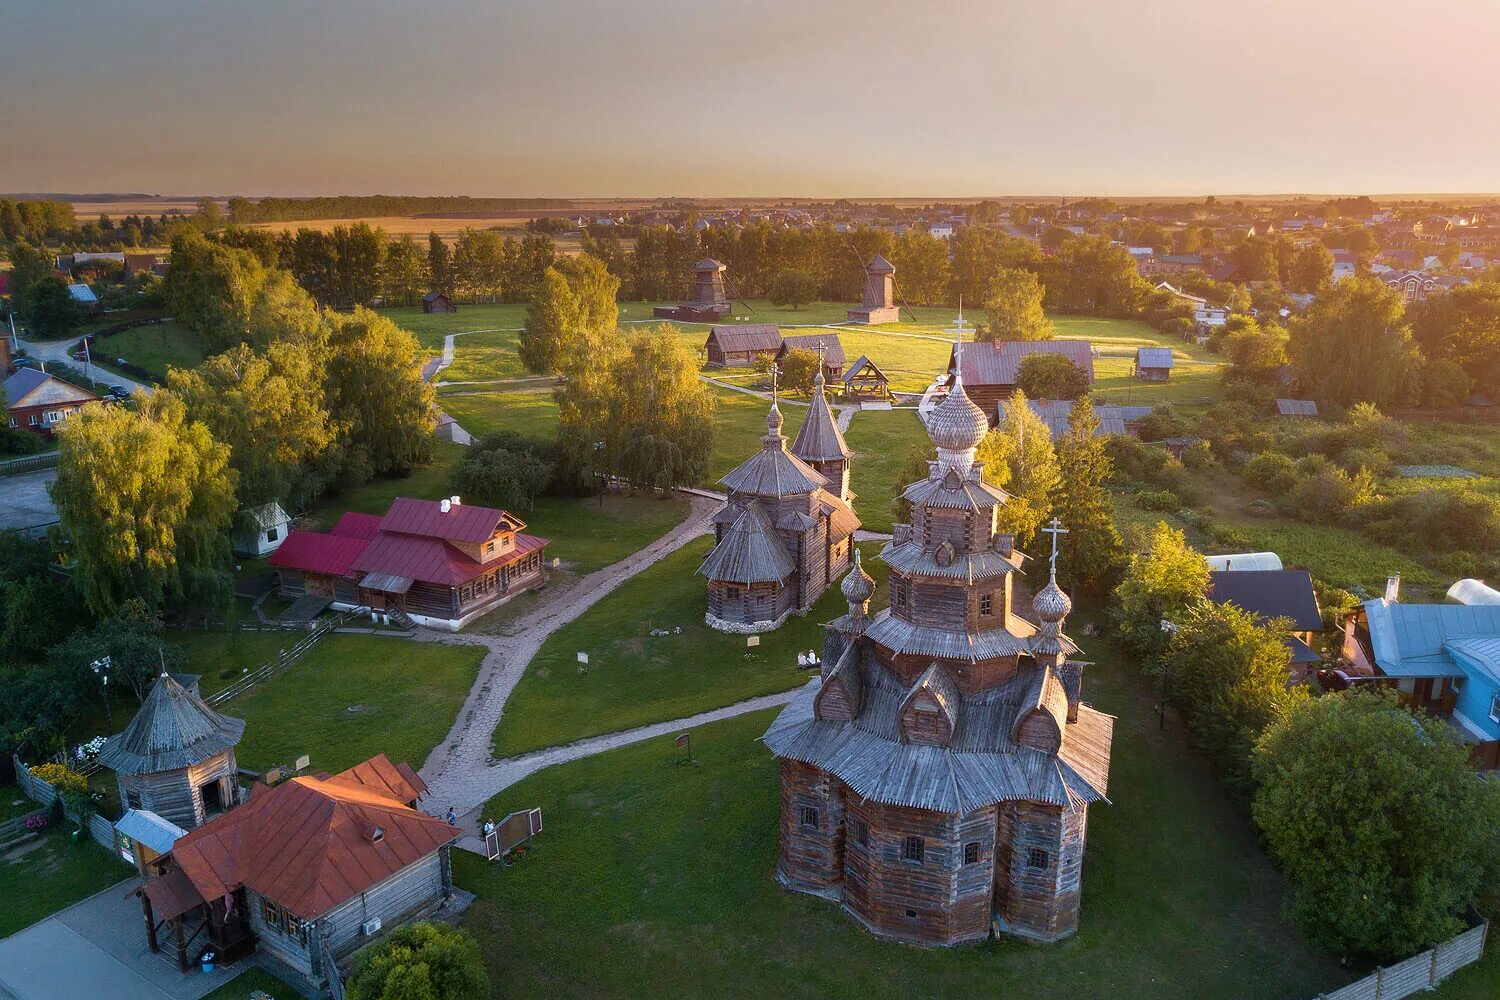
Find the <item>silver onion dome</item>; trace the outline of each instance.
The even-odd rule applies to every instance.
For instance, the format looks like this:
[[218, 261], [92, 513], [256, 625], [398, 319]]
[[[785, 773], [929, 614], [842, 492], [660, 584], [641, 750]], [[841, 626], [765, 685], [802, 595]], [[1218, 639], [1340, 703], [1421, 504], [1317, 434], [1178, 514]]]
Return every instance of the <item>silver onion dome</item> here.
[[853, 566], [841, 584], [841, 592], [850, 604], [862, 604], [870, 600], [875, 590], [875, 581], [862, 569], [860, 551], [856, 548], [854, 552]]
[[955, 378], [955, 385], [943, 401], [929, 415], [927, 425], [929, 437], [938, 448], [954, 451], [964, 451], [977, 448], [989, 429], [988, 420], [984, 412], [968, 398], [962, 387], [961, 380]]

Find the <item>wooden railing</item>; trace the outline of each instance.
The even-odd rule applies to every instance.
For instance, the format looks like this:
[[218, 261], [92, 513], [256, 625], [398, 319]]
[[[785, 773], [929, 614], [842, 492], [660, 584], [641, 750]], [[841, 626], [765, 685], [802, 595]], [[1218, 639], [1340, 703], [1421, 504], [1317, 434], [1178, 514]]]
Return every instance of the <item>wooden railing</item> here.
[[277, 658], [266, 663], [205, 698], [205, 702], [211, 706], [218, 706], [238, 696], [257, 684], [276, 676], [288, 669], [328, 634], [350, 621], [368, 614], [369, 608], [360, 608], [316, 621], [307, 635], [279, 653]]

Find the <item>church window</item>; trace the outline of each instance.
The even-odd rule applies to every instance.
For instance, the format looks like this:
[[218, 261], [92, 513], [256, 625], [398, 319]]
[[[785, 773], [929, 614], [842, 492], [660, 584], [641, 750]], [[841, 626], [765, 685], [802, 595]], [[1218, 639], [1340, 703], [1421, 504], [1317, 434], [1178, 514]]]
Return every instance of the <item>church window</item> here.
[[1049, 864], [1049, 856], [1047, 851], [1039, 848], [1029, 848], [1027, 856], [1027, 862], [1028, 868], [1033, 869], [1042, 870], [1047, 868]]
[[917, 836], [908, 836], [903, 839], [902, 852], [903, 860], [923, 863], [925, 855], [925, 843], [924, 838]]
[[867, 847], [869, 843], [869, 830], [868, 823], [863, 820], [855, 820], [855, 830], [856, 840], [859, 845]]
[[894, 585], [892, 592], [892, 598], [893, 602], [896, 606], [904, 608], [908, 606], [908, 588], [906, 583], [898, 583]]
[[989, 594], [980, 595], [979, 602], [979, 612], [981, 616], [988, 617], [993, 616], [993, 595]]
[[977, 864], [980, 860], [980, 844], [976, 841], [965, 843], [964, 850], [964, 864], [967, 865]]
[[817, 809], [812, 807], [803, 806], [800, 810], [800, 823], [802, 827], [810, 829], [817, 829], [819, 824], [819, 813]]

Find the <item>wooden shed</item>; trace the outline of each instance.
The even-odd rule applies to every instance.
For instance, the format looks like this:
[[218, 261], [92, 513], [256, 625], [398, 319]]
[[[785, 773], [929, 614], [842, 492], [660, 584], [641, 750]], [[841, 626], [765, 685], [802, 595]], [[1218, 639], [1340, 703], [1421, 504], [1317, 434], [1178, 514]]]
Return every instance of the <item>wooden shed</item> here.
[[457, 308], [448, 295], [438, 291], [430, 291], [422, 297], [422, 308], [424, 313], [455, 313]]
[[745, 325], [713, 325], [705, 344], [709, 367], [719, 368], [755, 366], [763, 357], [779, 355], [782, 345], [782, 338], [779, 328], [774, 324], [749, 324]]
[[837, 334], [822, 334], [784, 336], [776, 357], [780, 360], [789, 350], [796, 349], [807, 350], [815, 352], [822, 350], [824, 376], [826, 381], [832, 382], [841, 380], [846, 362], [845, 353]]
[[1139, 347], [1136, 352], [1135, 369], [1135, 376], [1143, 380], [1164, 382], [1169, 380], [1173, 364], [1173, 353], [1170, 348], [1158, 347]]
[[861, 355], [854, 363], [846, 369], [842, 379], [844, 395], [859, 400], [881, 400], [890, 398], [889, 380], [885, 373], [865, 355]]
[[1276, 403], [1277, 414], [1284, 417], [1303, 418], [1315, 418], [1319, 416], [1318, 404], [1313, 400], [1289, 399], [1277, 398]]

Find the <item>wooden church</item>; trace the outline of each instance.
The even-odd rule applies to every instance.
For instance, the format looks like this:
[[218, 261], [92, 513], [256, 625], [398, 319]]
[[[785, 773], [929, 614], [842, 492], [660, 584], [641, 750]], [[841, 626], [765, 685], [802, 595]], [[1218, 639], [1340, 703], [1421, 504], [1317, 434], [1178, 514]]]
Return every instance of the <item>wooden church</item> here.
[[716, 542], [697, 571], [707, 579], [706, 624], [722, 631], [749, 634], [778, 628], [791, 614], [804, 614], [849, 565], [854, 533], [861, 525], [852, 508], [853, 493], [849, 490], [849, 462], [852, 457], [826, 399], [823, 375], [818, 372], [810, 411], [790, 449], [782, 432], [783, 420], [774, 393], [761, 450], [720, 480], [728, 489], [727, 501], [712, 517]]
[[822, 676], [800, 691], [762, 738], [781, 763], [781, 810], [777, 878], [785, 887], [835, 900], [876, 935], [940, 946], [985, 939], [992, 931], [1052, 942], [1076, 932], [1089, 805], [1105, 801], [1114, 720], [1081, 702], [1083, 663], [1070, 658], [1078, 649], [1061, 629], [1072, 604], [1056, 583], [1055, 520], [1051, 580], [1034, 596], [1030, 621], [1012, 603], [1025, 558], [997, 528], [997, 511], [1009, 497], [983, 482], [974, 454], [989, 425], [956, 378], [954, 388], [929, 417], [928, 432], [938, 452], [926, 478], [906, 488], [912, 523], [898, 524], [882, 553], [890, 574], [890, 607], [872, 616], [867, 611], [876, 586], [856, 558], [841, 587], [849, 612], [827, 625]]

